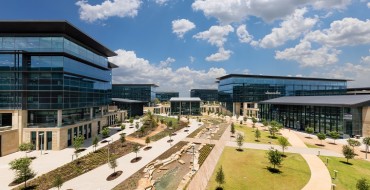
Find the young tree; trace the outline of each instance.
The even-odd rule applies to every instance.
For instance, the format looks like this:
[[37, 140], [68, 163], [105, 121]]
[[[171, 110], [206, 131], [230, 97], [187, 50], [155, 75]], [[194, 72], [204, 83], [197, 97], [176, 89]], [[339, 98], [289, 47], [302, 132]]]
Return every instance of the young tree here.
[[24, 182], [24, 187], [26, 190], [27, 186], [27, 180], [30, 179], [35, 176], [35, 174], [30, 167], [32, 160], [29, 158], [25, 157], [23, 158], [15, 159], [9, 163], [10, 167], [10, 169], [15, 171], [16, 173], [16, 179], [14, 180]]
[[109, 164], [110, 168], [114, 170], [113, 174], [114, 172], [115, 174], [115, 169], [118, 165], [118, 164], [116, 160], [116, 156], [111, 155], [110, 157]]
[[355, 149], [353, 148], [360, 146], [361, 144], [362, 143], [354, 139], [349, 138], [347, 141], [348, 145], [352, 147], [353, 151]]
[[270, 126], [269, 129], [270, 134], [274, 139], [276, 136], [277, 131], [278, 133], [278, 128], [275, 126]]
[[140, 150], [140, 149], [139, 145], [135, 144], [133, 147], [133, 151], [136, 155], [135, 159], [136, 157], [137, 159], [137, 154]]
[[312, 134], [313, 134], [314, 130], [314, 128], [312, 127], [306, 127], [305, 130], [309, 135]]
[[349, 161], [349, 159], [353, 159], [355, 155], [354, 151], [347, 145], [343, 145], [342, 150], [342, 152], [344, 156], [347, 160], [347, 163], [349, 163], [348, 159]]
[[269, 125], [268, 121], [264, 120], [263, 119], [262, 123], [264, 127], [267, 127]]
[[335, 145], [335, 140], [339, 138], [340, 135], [339, 134], [337, 131], [331, 131], [330, 133], [329, 131], [329, 136], [334, 140], [333, 142]]
[[274, 169], [275, 169], [276, 166], [280, 166], [282, 161], [283, 161], [283, 158], [280, 152], [277, 150], [270, 149], [267, 153], [268, 159], [271, 164], [272, 164]]
[[255, 124], [256, 124], [258, 120], [256, 118], [252, 117], [252, 121], [253, 123], [252, 127], [255, 128]]
[[76, 158], [78, 158], [78, 154], [84, 142], [84, 138], [81, 134], [80, 136], [74, 138], [73, 142], [73, 146], [75, 150]]
[[125, 133], [123, 133], [120, 135], [120, 139], [121, 145], [123, 148], [125, 141], [126, 143]]
[[145, 132], [145, 129], [143, 125], [139, 130], [140, 134], [141, 132], [141, 137], [143, 137]]
[[242, 148], [244, 141], [244, 136], [240, 133], [237, 134], [236, 142], [237, 140], [238, 149], [241, 150], [242, 150]]
[[147, 137], [145, 140], [146, 145], [148, 146], [148, 144], [149, 144], [151, 140], [150, 141], [150, 137]]
[[103, 138], [109, 137], [110, 129], [108, 127], [104, 127], [102, 131], [102, 134]]
[[177, 117], [177, 121], [180, 121], [180, 117], [181, 118], [179, 114]]
[[173, 125], [172, 120], [169, 120], [167, 124], [167, 125], [170, 129]]
[[125, 126], [126, 128], [125, 124], [121, 124], [120, 128], [122, 129], [120, 130], [125, 130]]
[[139, 129], [139, 124], [140, 123], [136, 122], [135, 127], [137, 129]]
[[356, 184], [356, 189], [359, 190], [370, 190], [370, 185], [366, 178], [363, 177], [359, 179]]
[[169, 130], [168, 135], [170, 139], [170, 141], [172, 141], [172, 137], [171, 139], [172, 135], [172, 132], [170, 131]]
[[27, 156], [27, 152], [33, 149], [34, 147], [35, 146], [31, 143], [23, 143], [19, 146], [19, 150], [22, 151], [26, 152], [25, 153], [26, 158]]
[[61, 174], [60, 176], [59, 174], [55, 176], [53, 183], [53, 187], [57, 187], [58, 189], [59, 190], [62, 186], [64, 182], [61, 176]]
[[258, 142], [260, 137], [261, 137], [261, 133], [259, 129], [257, 128], [255, 131], [255, 137]]
[[364, 139], [363, 137], [363, 142], [362, 142], [366, 147], [365, 152], [366, 150], [365, 157], [367, 160], [367, 154], [369, 150], [370, 142], [370, 137], [365, 137]]
[[98, 143], [99, 140], [97, 136], [95, 136], [92, 143], [93, 143], [93, 149], [95, 150], [93, 150], [95, 153]]
[[225, 180], [225, 176], [223, 170], [221, 165], [217, 172], [216, 177], [216, 181], [218, 184], [218, 186], [222, 188], [222, 186], [225, 182], [226, 184]]
[[323, 145], [322, 142], [322, 140], [325, 140], [326, 139], [326, 135], [323, 133], [317, 133], [317, 136], [318, 138], [321, 142], [321, 145]]
[[231, 123], [231, 126], [230, 131], [233, 136], [235, 133], [235, 127], [234, 123]]
[[278, 141], [280, 146], [281, 146], [283, 153], [284, 156], [284, 150], [287, 149], [287, 148], [289, 144], [288, 139], [282, 136], [280, 137], [279, 137]]
[[246, 122], [247, 122], [247, 117], [243, 116], [243, 121]]
[[129, 121], [132, 127], [134, 120], [131, 116], [129, 120]]
[[157, 122], [154, 120], [152, 120], [150, 124], [151, 129], [155, 128], [156, 126], [157, 128]]

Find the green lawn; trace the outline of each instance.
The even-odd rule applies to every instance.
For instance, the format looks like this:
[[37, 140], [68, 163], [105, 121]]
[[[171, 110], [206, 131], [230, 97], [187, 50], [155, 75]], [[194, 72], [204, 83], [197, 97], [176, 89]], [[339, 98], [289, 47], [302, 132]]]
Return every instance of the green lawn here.
[[337, 179], [332, 179], [332, 183], [336, 184], [336, 190], [355, 190], [357, 181], [359, 178], [364, 177], [370, 180], [370, 162], [362, 160], [349, 160], [349, 161], [352, 165], [345, 164], [346, 160], [345, 158], [330, 157], [320, 156], [320, 157], [326, 164], [326, 158], [329, 158], [329, 162], [328, 169], [332, 177], [334, 177], [334, 170], [338, 171]]
[[[250, 143], [254, 143], [269, 144], [270, 141], [272, 143], [270, 144], [278, 145], [278, 139], [276, 138], [270, 138], [270, 134], [268, 131], [264, 131], [264, 129], [267, 129], [267, 127], [259, 128], [260, 132], [261, 132], [261, 136], [259, 139], [259, 141], [256, 141], [255, 134], [256, 127], [255, 129], [254, 129], [250, 127], [238, 125], [236, 125], [235, 128], [236, 131], [239, 131], [244, 133], [244, 141]], [[282, 135], [276, 134], [276, 137], [278, 137]]]
[[224, 171], [226, 184], [223, 186], [225, 190], [247, 190], [251, 189], [266, 190], [301, 190], [309, 180], [310, 176], [310, 170], [304, 159], [298, 154], [285, 153], [287, 156], [284, 160], [280, 169], [281, 173], [277, 174], [270, 173], [266, 168], [270, 166], [270, 165], [266, 156], [266, 151], [260, 150], [245, 149], [241, 152], [236, 151], [235, 148], [226, 147], [223, 152], [216, 167], [208, 185], [206, 190], [212, 190], [216, 189], [217, 185], [215, 178], [218, 168], [222, 165]]

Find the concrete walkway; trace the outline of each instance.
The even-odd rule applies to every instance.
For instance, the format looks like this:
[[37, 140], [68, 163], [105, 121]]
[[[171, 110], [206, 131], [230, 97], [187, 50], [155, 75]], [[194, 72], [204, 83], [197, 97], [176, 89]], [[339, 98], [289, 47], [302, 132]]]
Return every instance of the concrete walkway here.
[[[221, 137], [216, 143], [215, 146], [211, 152], [208, 156], [203, 164], [197, 172], [189, 184], [187, 189], [190, 190], [202, 190], [206, 189], [207, 185], [211, 178], [214, 170], [221, 155], [226, 144], [228, 139], [230, 139], [230, 125], [225, 131]], [[203, 139], [199, 139], [197, 140], [201, 140]], [[205, 140], [208, 141], [209, 144], [209, 140]]]
[[[305, 153], [301, 153], [302, 156], [306, 161], [311, 171], [311, 176], [309, 181], [304, 187], [302, 190], [314, 190], [318, 189], [323, 190], [331, 190], [331, 186], [332, 182], [330, 174], [325, 165], [321, 160], [320, 158], [315, 155]], [[299, 138], [296, 134], [286, 129], [282, 129], [281, 132], [283, 136], [287, 137], [290, 143], [293, 147], [307, 148], [307, 147]]]
[[[94, 190], [108, 190], [113, 188], [135, 173], [154, 159], [159, 156], [164, 152], [180, 141], [182, 141], [189, 134], [181, 130], [175, 133], [178, 135], [172, 137], [173, 143], [167, 143], [168, 137], [164, 137], [164, 138], [158, 141], [151, 143], [152, 149], [144, 152], [143, 147], [137, 155], [143, 158], [139, 162], [135, 163], [130, 163], [131, 159], [135, 158], [135, 153], [130, 153], [124, 156], [117, 159], [118, 166], [115, 171], [123, 171], [122, 175], [116, 179], [112, 181], [107, 181], [106, 178], [114, 171], [106, 164], [105, 164], [95, 169], [68, 181], [63, 184], [63, 189]], [[195, 120], [191, 120], [190, 128], [188, 128], [190, 133], [199, 128], [198, 122]]]

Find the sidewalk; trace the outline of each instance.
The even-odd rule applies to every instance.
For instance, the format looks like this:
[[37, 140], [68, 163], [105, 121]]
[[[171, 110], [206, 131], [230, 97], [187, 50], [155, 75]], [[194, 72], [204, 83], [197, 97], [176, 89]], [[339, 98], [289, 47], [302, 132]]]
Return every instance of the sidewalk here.
[[[181, 130], [177, 132], [177, 135], [172, 137], [173, 141], [171, 144], [167, 143], [168, 137], [164, 137], [164, 138], [158, 141], [151, 143], [152, 149], [147, 151], [143, 151], [144, 146], [137, 155], [143, 157], [139, 162], [135, 163], [130, 163], [131, 159], [135, 158], [135, 153], [130, 153], [122, 157], [117, 159], [118, 166], [115, 171], [123, 170], [123, 174], [116, 179], [111, 181], [107, 181], [106, 178], [114, 171], [106, 164], [64, 183], [63, 185], [63, 189], [94, 190], [108, 190], [113, 188], [136, 172], [149, 163], [154, 159], [170, 148], [177, 143], [183, 140], [189, 134]], [[190, 127], [188, 132], [191, 133], [199, 127], [198, 122], [192, 119]]]

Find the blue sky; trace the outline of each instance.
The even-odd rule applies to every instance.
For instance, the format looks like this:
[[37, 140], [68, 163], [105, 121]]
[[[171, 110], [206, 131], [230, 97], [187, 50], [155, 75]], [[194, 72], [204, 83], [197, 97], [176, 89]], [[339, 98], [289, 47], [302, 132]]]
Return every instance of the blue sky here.
[[182, 96], [188, 96], [190, 88], [216, 88], [215, 78], [232, 73], [240, 73], [294, 76], [303, 76], [353, 79], [349, 86], [359, 87], [370, 86], [370, 0], [364, 0], [222, 0], [97, 0], [81, 1], [51, 0], [28, 1], [13, 0], [2, 2], [0, 17], [3, 20], [15, 19], [20, 20], [67, 20], [120, 55], [109, 59], [121, 67], [113, 72], [115, 83], [155, 83], [160, 85], [158, 90], [179, 91]]

